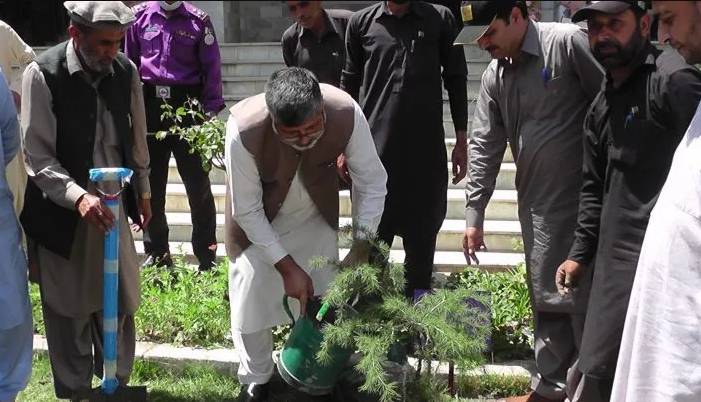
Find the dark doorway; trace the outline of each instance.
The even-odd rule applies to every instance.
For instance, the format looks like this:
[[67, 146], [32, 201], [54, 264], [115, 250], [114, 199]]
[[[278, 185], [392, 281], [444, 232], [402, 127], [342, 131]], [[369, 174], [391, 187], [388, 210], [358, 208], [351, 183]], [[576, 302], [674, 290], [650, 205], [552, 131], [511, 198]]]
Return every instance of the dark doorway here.
[[62, 1], [50, 0], [0, 0], [0, 19], [12, 26], [23, 39], [27, 43], [31, 46], [47, 46], [55, 44], [67, 39], [66, 29], [69, 21]]

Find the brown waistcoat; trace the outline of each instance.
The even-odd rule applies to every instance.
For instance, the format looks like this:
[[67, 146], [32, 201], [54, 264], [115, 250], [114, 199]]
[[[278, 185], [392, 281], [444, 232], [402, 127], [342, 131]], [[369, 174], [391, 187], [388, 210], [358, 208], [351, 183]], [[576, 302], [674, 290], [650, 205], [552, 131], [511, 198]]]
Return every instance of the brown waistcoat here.
[[[354, 128], [354, 108], [352, 98], [344, 92], [330, 85], [320, 84], [326, 116], [326, 131], [313, 148], [300, 152], [281, 142], [273, 129], [263, 93], [243, 100], [231, 108], [231, 114], [236, 121], [240, 135], [240, 139], [247, 151], [254, 157], [262, 184], [264, 212], [268, 220], [272, 222], [286, 198], [290, 186], [299, 166], [302, 182], [320, 213], [332, 228], [338, 229], [339, 207], [339, 181], [336, 169], [336, 158], [344, 152]], [[243, 230], [234, 219], [229, 187], [227, 180], [225, 218], [225, 243], [228, 256], [232, 262], [251, 244]]]

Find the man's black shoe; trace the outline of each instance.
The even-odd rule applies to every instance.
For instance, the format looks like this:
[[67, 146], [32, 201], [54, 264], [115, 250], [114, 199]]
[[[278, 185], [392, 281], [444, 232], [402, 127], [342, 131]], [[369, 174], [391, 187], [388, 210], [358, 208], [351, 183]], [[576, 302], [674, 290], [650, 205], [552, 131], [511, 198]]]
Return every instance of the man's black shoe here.
[[170, 253], [166, 253], [159, 256], [151, 254], [147, 256], [147, 258], [142, 262], [141, 267], [142, 268], [153, 266], [160, 268], [166, 267], [169, 268], [173, 267], [173, 262]]
[[202, 272], [209, 271], [216, 265], [214, 260], [209, 260], [207, 261], [203, 261], [199, 264], [198, 269], [199, 272]]
[[269, 388], [269, 384], [268, 383], [264, 384], [245, 384], [241, 386], [240, 392], [238, 397], [237, 402], [265, 402], [268, 400]]

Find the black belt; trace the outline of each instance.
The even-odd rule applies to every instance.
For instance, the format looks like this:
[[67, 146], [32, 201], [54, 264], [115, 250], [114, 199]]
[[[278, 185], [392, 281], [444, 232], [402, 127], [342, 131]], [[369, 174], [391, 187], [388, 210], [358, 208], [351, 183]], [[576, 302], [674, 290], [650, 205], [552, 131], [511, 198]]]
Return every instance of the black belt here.
[[187, 98], [199, 98], [202, 91], [201, 85], [155, 85], [148, 83], [144, 83], [143, 87], [144, 97], [146, 98], [169, 99], [183, 101], [187, 100]]

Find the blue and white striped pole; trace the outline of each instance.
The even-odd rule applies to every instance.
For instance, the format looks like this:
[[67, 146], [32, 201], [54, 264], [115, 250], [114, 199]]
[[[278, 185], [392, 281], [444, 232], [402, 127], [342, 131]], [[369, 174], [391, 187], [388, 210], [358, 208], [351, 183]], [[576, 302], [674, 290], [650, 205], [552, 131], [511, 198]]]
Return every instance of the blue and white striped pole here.
[[117, 361], [118, 300], [119, 266], [119, 237], [120, 197], [121, 189], [133, 174], [132, 170], [125, 168], [101, 168], [99, 169], [90, 169], [89, 174], [90, 180], [96, 183], [112, 181], [117, 181], [121, 184], [120, 191], [115, 194], [102, 194], [103, 200], [115, 218], [114, 225], [105, 235], [104, 246], [103, 289], [103, 379], [101, 384], [102, 392], [108, 395], [114, 394], [119, 384], [116, 377]]

